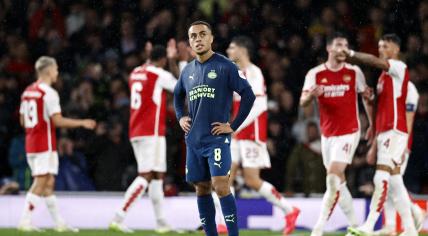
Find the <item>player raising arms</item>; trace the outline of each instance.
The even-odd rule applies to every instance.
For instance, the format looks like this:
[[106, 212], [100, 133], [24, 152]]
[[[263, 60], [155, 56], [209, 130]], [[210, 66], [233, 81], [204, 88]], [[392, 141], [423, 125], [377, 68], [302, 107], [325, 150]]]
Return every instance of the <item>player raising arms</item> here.
[[163, 184], [163, 180], [166, 170], [166, 141], [165, 134], [166, 128], [165, 124], [166, 114], [166, 91], [172, 92], [176, 84], [176, 79], [171, 73], [163, 69], [167, 63], [167, 52], [165, 47], [157, 45], [153, 47], [149, 57], [149, 62], [134, 69], [129, 77], [129, 86], [131, 94], [130, 103], [129, 137], [132, 145], [137, 162], [139, 175], [128, 188], [126, 192], [122, 203], [109, 227], [112, 230], [128, 233], [133, 232], [122, 223], [128, 210], [140, 199], [148, 187], [148, 194], [153, 206], [157, 225], [157, 233], [164, 233], [170, 231], [170, 227], [165, 220], [163, 215], [162, 208], [164, 199]]
[[[255, 95], [256, 99], [250, 113], [241, 126], [236, 130], [231, 143], [232, 159], [232, 168], [230, 181], [232, 185], [240, 164], [242, 165], [245, 184], [256, 191], [274, 205], [280, 208], [286, 214], [284, 233], [285, 235], [290, 233], [294, 230], [297, 217], [300, 211], [289, 204], [278, 192], [274, 186], [260, 178], [260, 168], [271, 168], [269, 153], [266, 146], [267, 136], [267, 98], [264, 78], [260, 68], [253, 64], [250, 59], [251, 53], [254, 47], [250, 38], [244, 36], [240, 36], [232, 39], [227, 51], [229, 58], [236, 63], [250, 84]], [[240, 96], [234, 93], [233, 110], [234, 117], [239, 110]]]
[[[403, 176], [405, 172], [410, 154], [413, 140], [412, 134], [414, 118], [417, 108], [419, 97], [418, 91], [413, 83], [409, 81], [407, 92], [406, 103], [406, 121], [409, 137], [407, 146], [407, 150], [405, 151], [403, 163], [401, 164], [400, 169], [401, 176]], [[374, 235], [383, 235], [392, 236], [396, 235], [396, 209], [394, 206], [393, 189], [389, 188], [388, 197], [385, 203], [384, 208], [385, 226], [381, 229], [374, 232]], [[415, 202], [411, 206], [411, 210], [412, 216], [414, 220], [416, 229], [421, 231], [426, 214], [426, 212], [419, 207]], [[376, 155], [376, 145], [372, 145], [370, 152], [371, 155]], [[400, 175], [391, 175], [391, 182], [395, 181], [394, 178], [400, 178]], [[400, 185], [405, 183], [399, 180]], [[370, 158], [374, 161], [375, 157], [374, 156]]]
[[55, 59], [51, 57], [43, 56], [35, 62], [35, 69], [37, 73], [37, 81], [27, 87], [21, 97], [20, 114], [20, 123], [25, 129], [25, 147], [27, 159], [34, 180], [32, 185], [26, 196], [22, 217], [19, 224], [18, 229], [22, 231], [41, 231], [37, 227], [33, 226], [31, 222], [32, 213], [37, 208], [40, 201], [44, 198], [47, 207], [56, 225], [55, 230], [59, 232], [69, 231], [73, 232], [77, 232], [78, 230], [67, 225], [58, 212], [57, 200], [54, 194], [55, 176], [58, 172], [58, 159], [56, 139], [56, 127], [67, 128], [77, 128], [82, 127], [88, 129], [94, 129], [96, 125], [95, 120], [85, 119], [71, 119], [62, 117], [59, 97], [58, 93], [50, 86], [58, 80], [58, 66]]
[[[348, 48], [348, 42], [345, 36], [339, 33], [335, 33], [327, 39], [327, 46], [328, 58], [326, 62], [310, 70], [306, 76], [300, 100], [300, 104], [304, 106], [308, 105], [312, 100], [316, 98], [319, 104], [320, 116], [320, 123], [322, 135], [321, 141], [323, 161], [325, 167], [327, 171], [326, 184], [326, 191], [323, 198], [320, 215], [314, 228], [311, 235], [314, 236], [322, 235], [324, 226], [332, 213], [338, 202], [349, 221], [350, 225], [356, 225], [357, 221], [354, 211], [352, 197], [346, 185], [345, 172], [346, 167], [351, 164], [355, 151], [360, 139], [360, 125], [358, 111], [358, 93], [363, 93], [364, 101], [371, 96], [371, 91], [366, 84], [364, 76], [360, 68], [356, 66], [345, 63], [346, 56], [339, 55], [339, 50]], [[367, 115], [370, 121], [372, 109], [365, 102]]]
[[[409, 74], [406, 64], [398, 59], [400, 48], [400, 38], [394, 34], [387, 34], [382, 37], [379, 42], [379, 58], [369, 54], [354, 51], [347, 48], [342, 49], [342, 55], [346, 56], [350, 61], [369, 65], [383, 70], [377, 84], [377, 94], [376, 131], [375, 145], [377, 145], [377, 154], [376, 171], [374, 177], [374, 190], [370, 207], [370, 212], [365, 223], [361, 226], [357, 228], [349, 227], [348, 232], [357, 235], [363, 235], [372, 233], [375, 224], [383, 208], [384, 203], [387, 197], [389, 187], [391, 190], [391, 196], [401, 217], [404, 231], [401, 235], [418, 235], [412, 220], [410, 207], [411, 203], [400, 173], [400, 166], [402, 163], [402, 157], [406, 150], [408, 139], [406, 117], [406, 100], [409, 78]], [[369, 158], [375, 155], [368, 155]]]
[[[195, 186], [201, 223], [207, 235], [212, 236], [218, 235], [215, 220], [215, 208], [211, 192], [213, 187], [219, 197], [222, 210], [229, 235], [239, 235], [237, 213], [235, 199], [230, 191], [229, 176], [231, 165], [231, 158], [230, 147], [231, 135], [242, 123], [248, 115], [255, 100], [254, 94], [248, 82], [238, 71], [237, 67], [227, 58], [212, 51], [212, 44], [214, 39], [211, 26], [207, 23], [202, 21], [196, 21], [191, 24], [188, 33], [190, 46], [196, 55], [196, 59], [187, 64], [183, 70], [174, 91], [174, 104], [177, 117], [181, 127], [186, 134], [186, 180]], [[238, 114], [231, 124], [228, 124], [234, 91], [241, 95], [240, 108]], [[189, 116], [184, 115], [184, 99], [187, 100]]]

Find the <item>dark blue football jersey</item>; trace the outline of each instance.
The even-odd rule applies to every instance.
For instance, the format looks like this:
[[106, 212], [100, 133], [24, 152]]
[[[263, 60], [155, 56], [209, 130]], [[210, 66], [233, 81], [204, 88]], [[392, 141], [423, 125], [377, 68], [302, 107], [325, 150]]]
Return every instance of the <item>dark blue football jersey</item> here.
[[[189, 116], [191, 119], [191, 128], [189, 132], [186, 136], [186, 143], [198, 146], [214, 143], [226, 143], [230, 142], [230, 135], [211, 135], [213, 121], [222, 123], [229, 122], [231, 110], [233, 94], [234, 91], [240, 93], [250, 86], [244, 76], [240, 74], [236, 65], [227, 58], [220, 54], [214, 53], [207, 61], [201, 63], [195, 59], [185, 66], [182, 72], [175, 88], [174, 94], [185, 95], [188, 104]], [[181, 109], [175, 106], [178, 120], [183, 116]]]

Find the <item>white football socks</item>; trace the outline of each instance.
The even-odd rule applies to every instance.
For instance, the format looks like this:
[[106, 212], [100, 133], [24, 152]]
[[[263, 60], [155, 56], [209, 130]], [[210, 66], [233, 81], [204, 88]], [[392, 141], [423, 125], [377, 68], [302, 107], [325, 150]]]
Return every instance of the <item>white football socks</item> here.
[[287, 214], [293, 210], [292, 205], [278, 192], [274, 186], [269, 183], [265, 181], [263, 181], [262, 185], [258, 191], [267, 201], [283, 210], [284, 214]]
[[57, 226], [61, 226], [65, 225], [65, 222], [61, 216], [60, 216], [57, 203], [57, 199], [55, 195], [50, 195], [52, 196], [45, 197], [45, 202], [49, 212], [52, 218]]
[[20, 222], [21, 225], [27, 225], [31, 224], [31, 220], [32, 214], [34, 210], [38, 205], [41, 200], [41, 197], [30, 192], [29, 191], [26, 195], [23, 213]]
[[395, 208], [399, 212], [404, 230], [410, 230], [411, 232], [415, 232], [415, 227], [412, 216], [411, 211], [411, 201], [408, 194], [407, 189], [405, 188], [402, 176], [399, 174], [395, 175], [392, 175], [390, 178], [391, 191], [393, 198], [392, 198]]
[[145, 191], [148, 185], [148, 183], [146, 179], [140, 176], [138, 176], [128, 188], [124, 196], [123, 203], [122, 203], [120, 208], [116, 213], [114, 218], [113, 221], [118, 223], [122, 223], [126, 214], [126, 213], [143, 194]]
[[164, 220], [163, 209], [164, 196], [163, 185], [163, 180], [155, 179], [150, 182], [148, 190], [148, 195], [151, 200], [153, 206], [155, 217], [157, 222], [163, 221]]
[[373, 231], [374, 226], [379, 217], [382, 210], [388, 194], [389, 183], [390, 177], [390, 173], [386, 171], [380, 170], [376, 170], [374, 177], [374, 187], [375, 187], [371, 201], [370, 207], [370, 211], [366, 221], [363, 226], [364, 231]]
[[314, 230], [317, 230], [321, 231], [334, 210], [335, 206], [339, 200], [340, 196], [340, 184], [341, 180], [340, 179], [337, 175], [333, 174], [328, 174], [326, 178], [326, 191], [323, 197], [321, 209], [316, 225], [314, 226]]
[[344, 182], [340, 184], [339, 192], [340, 190], [339, 205], [343, 212], [346, 216], [351, 226], [356, 226], [358, 223], [356, 218], [354, 209], [353, 204], [353, 199], [351, 194], [347, 186], [346, 182]]

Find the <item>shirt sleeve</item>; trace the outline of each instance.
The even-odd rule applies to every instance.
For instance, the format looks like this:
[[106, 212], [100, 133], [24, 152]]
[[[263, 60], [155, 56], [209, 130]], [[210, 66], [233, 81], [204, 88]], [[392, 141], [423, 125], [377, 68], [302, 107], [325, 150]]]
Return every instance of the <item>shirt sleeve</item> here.
[[265, 90], [265, 86], [264, 79], [263, 75], [260, 69], [258, 69], [258, 68], [253, 71], [255, 72], [249, 75], [254, 76], [254, 78], [248, 80], [252, 88], [255, 95], [258, 96], [264, 96], [266, 92]]
[[357, 66], [355, 66], [356, 78], [356, 80], [357, 92], [360, 93], [365, 91], [367, 87], [366, 80], [364, 75], [361, 69]]
[[308, 91], [316, 85], [315, 74], [314, 70], [313, 69], [309, 71], [308, 72], [305, 77], [304, 85], [303, 86], [302, 91]]
[[159, 80], [159, 84], [162, 88], [171, 92], [173, 92], [177, 82], [177, 80], [170, 72], [166, 71], [164, 71], [164, 72], [160, 74]]
[[404, 79], [405, 69], [406, 71], [406, 66], [402, 61], [391, 59], [389, 59], [388, 62], [389, 66], [388, 73], [394, 79], [400, 80]]
[[51, 116], [57, 113], [61, 113], [60, 101], [59, 96], [57, 92], [53, 90], [49, 90], [45, 95], [44, 100], [48, 113], [49, 116]]
[[243, 74], [242, 71], [238, 71], [238, 69], [235, 65], [231, 65], [229, 70], [228, 83], [229, 88], [241, 95], [242, 91], [244, 91], [247, 87], [251, 87], [247, 80]]
[[409, 112], [416, 112], [419, 98], [419, 95], [417, 90], [415, 86], [412, 82], [409, 82], [408, 87], [406, 101], [406, 111]]
[[235, 131], [235, 132], [239, 132], [246, 127], [255, 121], [263, 112], [267, 111], [267, 97], [265, 96], [257, 96], [252, 107], [250, 112], [247, 117], [241, 125]]

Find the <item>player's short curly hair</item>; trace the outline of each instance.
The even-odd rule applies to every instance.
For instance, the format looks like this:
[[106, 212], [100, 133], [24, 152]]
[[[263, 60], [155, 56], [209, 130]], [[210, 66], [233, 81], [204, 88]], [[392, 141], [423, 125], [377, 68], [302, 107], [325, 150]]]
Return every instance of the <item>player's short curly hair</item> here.
[[204, 25], [208, 27], [211, 32], [212, 32], [212, 27], [208, 22], [200, 20], [196, 21], [195, 21], [189, 25], [188, 29], [191, 29], [189, 28], [195, 25]]

